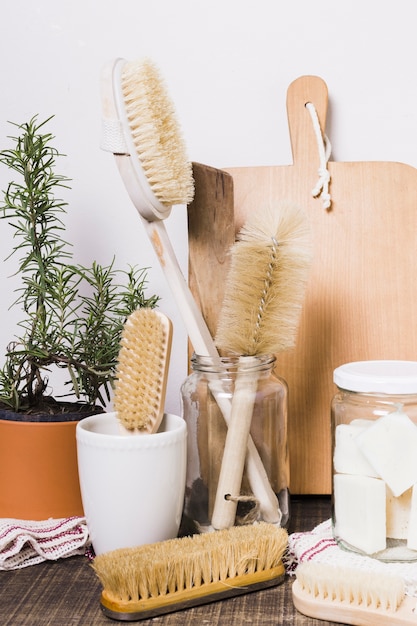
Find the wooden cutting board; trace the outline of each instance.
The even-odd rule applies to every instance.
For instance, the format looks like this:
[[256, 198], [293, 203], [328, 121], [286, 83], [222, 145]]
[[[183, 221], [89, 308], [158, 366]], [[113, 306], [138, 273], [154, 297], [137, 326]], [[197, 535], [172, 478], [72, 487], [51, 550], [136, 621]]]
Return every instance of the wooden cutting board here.
[[[314, 258], [296, 348], [278, 356], [277, 371], [287, 380], [289, 387], [289, 443], [292, 493], [322, 494], [331, 492], [331, 450], [330, 405], [334, 392], [333, 369], [345, 362], [370, 359], [417, 359], [417, 169], [405, 164], [390, 162], [329, 162], [331, 209], [326, 212], [320, 199], [313, 198], [311, 192], [318, 179], [319, 155], [311, 118], [305, 104], [311, 101], [317, 110], [321, 127], [325, 130], [329, 91], [323, 80], [314, 76], [304, 76], [293, 82], [288, 89], [287, 110], [293, 158], [292, 165], [233, 168], [224, 169], [233, 179], [235, 232], [252, 211], [279, 200], [294, 202], [305, 208], [312, 226], [314, 243]], [[199, 285], [199, 298], [204, 307], [218, 312], [220, 302], [214, 301], [209, 284], [204, 290], [205, 281], [214, 268], [200, 266], [197, 271], [190, 256], [190, 269]], [[193, 210], [205, 211], [203, 202]], [[220, 237], [221, 233], [214, 228], [213, 237]], [[194, 223], [199, 224], [196, 213]]]

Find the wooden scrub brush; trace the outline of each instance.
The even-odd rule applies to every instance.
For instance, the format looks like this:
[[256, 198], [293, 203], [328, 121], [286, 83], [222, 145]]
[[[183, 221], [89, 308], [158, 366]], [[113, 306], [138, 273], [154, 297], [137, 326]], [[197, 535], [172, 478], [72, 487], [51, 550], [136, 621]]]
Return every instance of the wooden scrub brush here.
[[305, 562], [299, 565], [296, 571], [296, 579], [292, 587], [293, 602], [298, 611], [310, 617], [328, 621], [359, 626], [411, 626], [417, 623], [416, 607], [417, 597], [406, 597], [404, 580], [399, 575], [382, 572], [372, 572], [358, 569], [332, 566], [323, 563]]
[[172, 323], [162, 312], [149, 308], [139, 308], [130, 315], [127, 319], [122, 332], [121, 345], [119, 352], [113, 404], [121, 427], [125, 433], [155, 433], [158, 429], [163, 417], [172, 338]]
[[285, 574], [282, 558], [288, 542], [287, 531], [266, 522], [253, 525], [236, 527], [226, 530], [191, 536], [128, 549], [121, 549], [96, 556], [92, 566], [102, 584], [101, 607], [106, 616], [123, 621], [133, 621], [152, 617], [278, 585], [283, 582]]

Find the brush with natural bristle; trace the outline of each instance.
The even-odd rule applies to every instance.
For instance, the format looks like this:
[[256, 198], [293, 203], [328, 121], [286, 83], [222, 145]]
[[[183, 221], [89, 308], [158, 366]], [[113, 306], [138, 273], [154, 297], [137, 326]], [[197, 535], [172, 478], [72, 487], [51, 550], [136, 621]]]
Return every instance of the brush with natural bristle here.
[[169, 206], [191, 202], [194, 194], [194, 186], [191, 163], [187, 159], [185, 143], [177, 119], [174, 107], [158, 68], [151, 60], [145, 59], [140, 61], [124, 62], [121, 71], [121, 85], [130, 132], [135, 151], [145, 173], [148, 182], [155, 195], [162, 204]]
[[299, 207], [291, 205], [276, 205], [252, 214], [238, 234], [237, 241], [231, 252], [231, 265], [225, 288], [226, 295], [222, 307], [216, 335], [216, 345], [225, 352], [250, 356], [265, 354], [274, 354], [294, 346], [311, 259], [310, 228], [305, 214]]
[[375, 572], [311, 562], [300, 563], [296, 571], [296, 580], [293, 584], [292, 591], [294, 606], [303, 614], [317, 619], [360, 626], [369, 626], [373, 623], [377, 626], [402, 626], [413, 625], [417, 623], [415, 610], [417, 603], [416, 597], [405, 597], [405, 585], [402, 578], [394, 574]]
[[170, 355], [172, 339], [172, 324], [165, 314], [150, 308], [139, 308], [128, 317], [123, 329], [116, 373], [116, 380], [113, 403], [120, 425], [130, 433], [155, 433], [158, 429], [163, 417]]
[[234, 527], [225, 531], [220, 531], [165, 541], [135, 548], [121, 549], [96, 556], [93, 567], [103, 586], [101, 601], [102, 610], [108, 617], [125, 621], [144, 619], [273, 586], [283, 582], [285, 572], [281, 558], [287, 546], [287, 532], [270, 524], [263, 523], [250, 526]]
[[227, 434], [212, 518], [212, 526], [219, 529], [229, 527], [234, 523], [243, 474], [246, 450], [258, 384], [259, 366], [255, 357], [279, 352], [294, 345], [311, 259], [310, 229], [305, 214], [298, 207], [290, 205], [278, 205], [252, 215], [241, 230], [231, 252], [231, 265], [225, 288], [226, 294], [220, 314], [216, 338], [217, 345], [226, 353], [239, 355], [238, 373], [236, 378], [231, 411], [231, 417]]
[[190, 204], [194, 195], [194, 183], [191, 162], [187, 160], [186, 150], [173, 105], [159, 71], [153, 62], [147, 59], [135, 61], [116, 59], [104, 67], [101, 76], [101, 89], [103, 114], [101, 148], [113, 153], [121, 176], [131, 200], [137, 210], [176, 301], [195, 352], [202, 355], [218, 356], [213, 339], [183, 275], [163, 221], [169, 217], [173, 204]]

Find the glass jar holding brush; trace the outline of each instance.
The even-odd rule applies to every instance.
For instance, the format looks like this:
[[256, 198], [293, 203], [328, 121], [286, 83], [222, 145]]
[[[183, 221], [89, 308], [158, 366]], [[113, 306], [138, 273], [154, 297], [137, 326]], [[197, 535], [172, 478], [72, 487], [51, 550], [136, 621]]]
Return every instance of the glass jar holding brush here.
[[250, 421], [250, 432], [248, 436], [242, 477], [233, 493], [222, 494], [219, 500], [225, 499], [233, 509], [233, 525], [250, 524], [261, 520], [275, 523], [287, 528], [289, 520], [289, 465], [287, 445], [287, 386], [285, 381], [274, 373], [275, 357], [271, 355], [249, 357], [247, 362], [238, 357], [216, 358], [194, 355], [192, 359], [192, 372], [181, 388], [183, 414], [188, 430], [187, 471], [184, 516], [185, 532], [208, 530], [212, 525], [226, 441], [231, 414], [239, 397], [243, 402], [243, 413], [248, 413]]

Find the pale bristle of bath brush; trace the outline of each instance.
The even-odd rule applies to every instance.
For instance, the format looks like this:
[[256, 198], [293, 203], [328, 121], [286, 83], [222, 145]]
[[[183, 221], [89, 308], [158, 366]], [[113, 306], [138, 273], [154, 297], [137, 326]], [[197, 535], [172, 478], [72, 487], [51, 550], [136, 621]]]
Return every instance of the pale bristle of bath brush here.
[[305, 213], [297, 206], [286, 204], [272, 206], [252, 213], [239, 233], [231, 251], [231, 265], [226, 283], [225, 296], [220, 315], [216, 337], [216, 345], [225, 352], [251, 356], [280, 352], [294, 345], [312, 258], [311, 229]]
[[172, 336], [172, 322], [162, 313], [154, 309], [146, 308], [139, 308], [128, 317], [123, 329], [116, 373], [116, 379], [113, 404], [120, 424], [128, 431], [134, 432], [155, 433], [158, 429], [163, 418]]
[[187, 204], [192, 201], [194, 194], [194, 183], [191, 163], [187, 159], [186, 148], [173, 103], [169, 95], [165, 84], [156, 65], [148, 59], [129, 61], [124, 64], [121, 75], [121, 87], [129, 128], [136, 152], [149, 184], [157, 199], [164, 205]]

